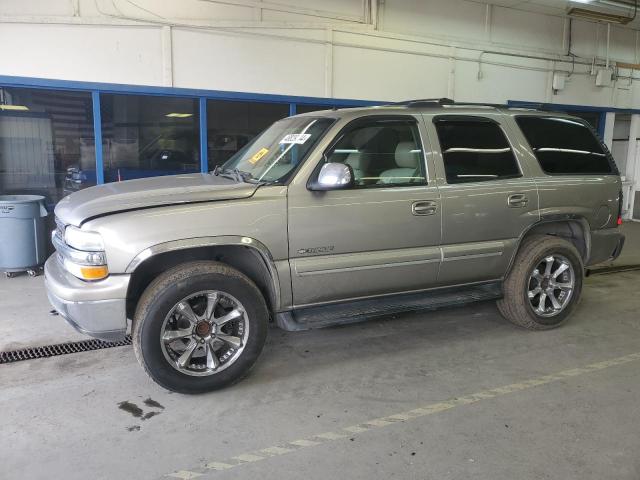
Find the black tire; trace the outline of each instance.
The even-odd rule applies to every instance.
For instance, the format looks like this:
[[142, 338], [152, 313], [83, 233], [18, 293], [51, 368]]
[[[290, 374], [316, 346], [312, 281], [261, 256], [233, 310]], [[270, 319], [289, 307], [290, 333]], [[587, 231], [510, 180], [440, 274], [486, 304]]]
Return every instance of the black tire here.
[[[132, 326], [132, 336], [135, 355], [143, 368], [154, 381], [166, 389], [181, 393], [192, 394], [216, 390], [237, 382], [244, 377], [255, 363], [263, 348], [266, 338], [268, 326], [268, 310], [265, 300], [257, 286], [244, 274], [226, 265], [211, 261], [197, 261], [183, 264], [169, 270], [157, 277], [146, 289], [138, 302]], [[173, 367], [166, 358], [161, 346], [161, 330], [166, 317], [176, 304], [187, 296], [209, 289], [214, 289], [232, 295], [243, 305], [247, 317], [249, 332], [243, 349], [233, 363], [222, 371], [206, 376], [191, 376]]]
[[[574, 245], [570, 242], [561, 238], [547, 235], [535, 235], [524, 240], [517, 254], [512, 268], [505, 280], [503, 286], [503, 298], [497, 301], [497, 307], [504, 318], [519, 326], [532, 330], [546, 330], [558, 327], [564, 323], [577, 307], [580, 299], [584, 276], [584, 266], [582, 258]], [[574, 273], [574, 286], [571, 296], [562, 310], [554, 316], [544, 317], [536, 314], [527, 295], [531, 273], [547, 256], [556, 254], [562, 256], [570, 262]]]

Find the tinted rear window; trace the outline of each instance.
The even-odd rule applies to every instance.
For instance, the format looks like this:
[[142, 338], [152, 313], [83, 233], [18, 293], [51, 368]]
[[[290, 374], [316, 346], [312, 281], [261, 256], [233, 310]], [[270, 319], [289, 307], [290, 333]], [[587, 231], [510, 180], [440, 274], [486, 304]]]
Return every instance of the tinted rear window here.
[[451, 184], [457, 183], [487, 181], [519, 177], [521, 174], [509, 143], [499, 125], [485, 121], [450, 120], [442, 119], [435, 122], [436, 128], [442, 151], [447, 183]]
[[579, 121], [570, 119], [526, 116], [519, 116], [516, 120], [534, 152], [543, 170], [550, 174], [611, 174], [617, 172], [606, 150], [591, 130]]

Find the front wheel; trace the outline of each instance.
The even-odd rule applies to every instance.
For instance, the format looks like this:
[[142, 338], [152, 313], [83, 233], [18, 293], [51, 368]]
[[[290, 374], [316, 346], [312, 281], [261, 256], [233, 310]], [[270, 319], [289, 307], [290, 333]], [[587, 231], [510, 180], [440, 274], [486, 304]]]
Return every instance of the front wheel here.
[[498, 309], [504, 317], [516, 325], [535, 330], [542, 330], [554, 328], [562, 324], [571, 314], [579, 302], [584, 276], [584, 266], [580, 255], [574, 245], [568, 241], [554, 236], [533, 236], [524, 241], [515, 259], [514, 265], [504, 282], [503, 289], [504, 297], [497, 302]]
[[203, 261], [183, 264], [164, 273], [154, 280], [142, 295], [135, 313], [132, 336], [136, 357], [151, 378], [166, 389], [183, 393], [199, 393], [218, 389], [233, 383], [244, 377], [257, 360], [265, 342], [268, 323], [268, 312], [264, 298], [254, 283], [239, 271], [217, 262]]

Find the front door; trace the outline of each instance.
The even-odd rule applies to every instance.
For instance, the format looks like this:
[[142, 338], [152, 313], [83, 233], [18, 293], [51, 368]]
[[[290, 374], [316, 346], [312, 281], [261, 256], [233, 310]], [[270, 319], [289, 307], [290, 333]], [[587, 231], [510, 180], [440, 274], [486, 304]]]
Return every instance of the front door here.
[[308, 160], [314, 163], [300, 173], [289, 187], [288, 207], [289, 217], [289, 248], [294, 306], [301, 306], [423, 289], [435, 285], [440, 262], [441, 210], [438, 189], [428, 181], [426, 156], [421, 139], [424, 127], [415, 116], [367, 116], [352, 122], [342, 129], [325, 153], [324, 161], [346, 163], [352, 167], [356, 184], [352, 189], [317, 192], [306, 189], [309, 177], [317, 172], [320, 156]]
[[439, 115], [425, 118], [431, 136], [438, 139], [439, 146], [436, 164], [440, 185], [443, 221], [442, 253], [443, 257], [438, 280], [440, 285], [448, 285], [495, 280], [502, 277], [518, 244], [519, 237], [525, 230], [539, 219], [538, 208], [538, 192], [522, 155], [509, 141], [506, 133], [509, 129], [508, 118], [498, 111], [481, 116]]

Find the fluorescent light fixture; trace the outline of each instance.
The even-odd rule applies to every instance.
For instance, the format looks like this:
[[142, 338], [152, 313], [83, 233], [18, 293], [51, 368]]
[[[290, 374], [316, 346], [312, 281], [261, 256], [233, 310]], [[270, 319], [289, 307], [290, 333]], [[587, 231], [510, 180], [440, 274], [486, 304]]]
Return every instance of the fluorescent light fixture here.
[[173, 113], [169, 113], [165, 115], [166, 117], [173, 118], [187, 118], [193, 116], [193, 114], [191, 113], [179, 113], [175, 112]]
[[27, 111], [30, 109], [26, 106], [22, 105], [0, 105], [0, 110], [7, 111]]

